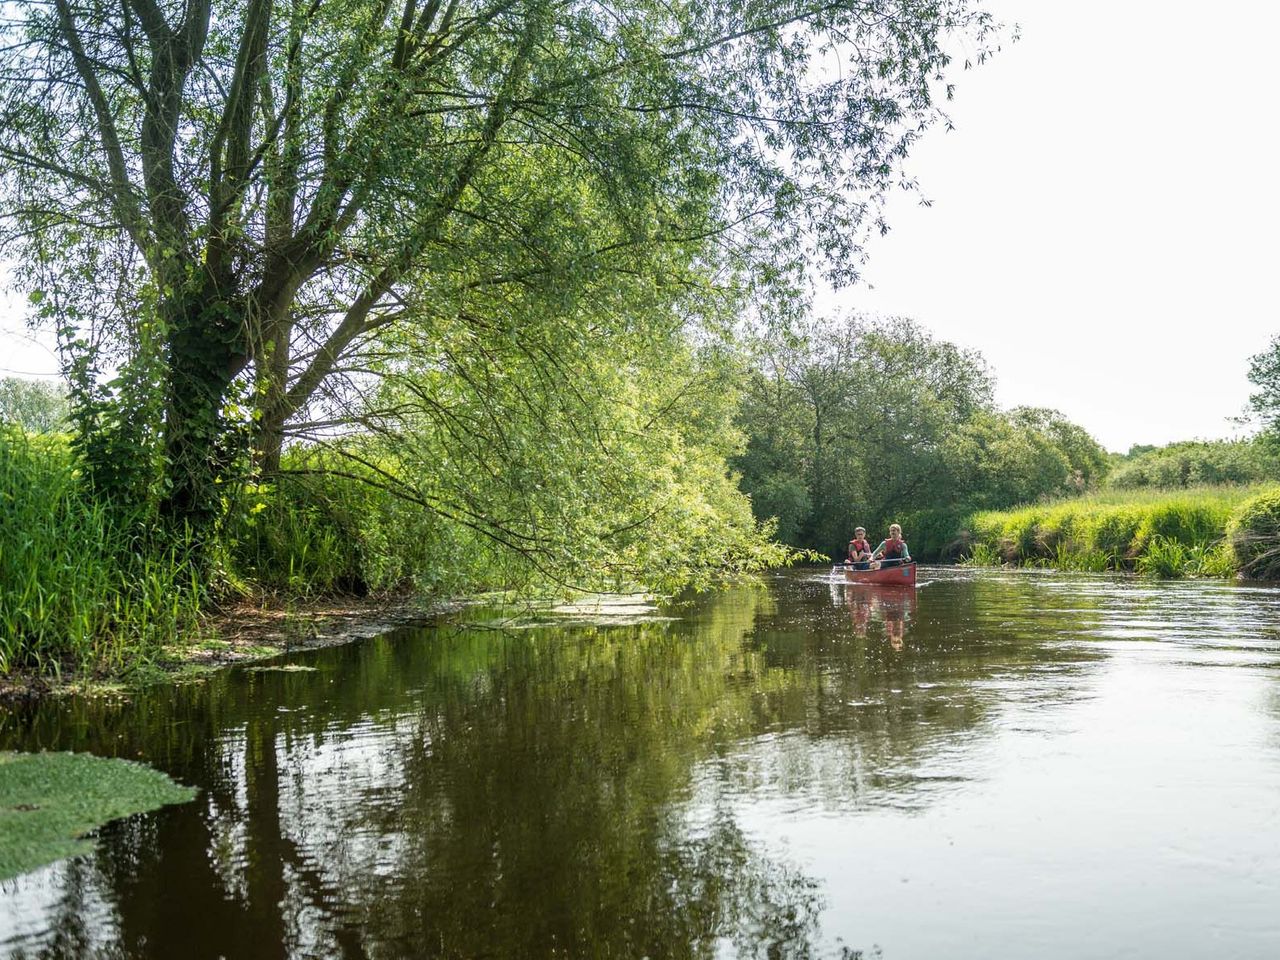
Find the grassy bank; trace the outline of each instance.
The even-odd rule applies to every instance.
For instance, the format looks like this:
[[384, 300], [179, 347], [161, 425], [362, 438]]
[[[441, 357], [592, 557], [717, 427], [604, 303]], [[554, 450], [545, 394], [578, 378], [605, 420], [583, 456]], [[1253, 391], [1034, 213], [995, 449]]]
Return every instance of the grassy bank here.
[[145, 521], [142, 508], [110, 506], [84, 498], [64, 440], [9, 431], [0, 434], [0, 631], [0, 675], [22, 668], [53, 675], [74, 664], [93, 664], [95, 669], [118, 670], [128, 661], [149, 658], [170, 638], [193, 630], [205, 591], [180, 538], [158, 538]]
[[442, 523], [438, 516], [383, 491], [348, 478], [317, 476], [285, 480], [273, 486], [244, 487], [229, 497], [225, 519], [203, 544], [158, 524], [152, 504], [107, 504], [87, 495], [66, 438], [2, 430], [0, 442], [0, 677], [22, 674], [55, 678], [71, 673], [107, 676], [152, 675], [155, 662], [172, 660], [177, 645], [199, 648], [214, 643], [227, 615], [209, 616], [215, 608], [266, 604], [273, 608], [313, 605], [320, 598], [351, 596], [366, 611], [380, 598], [435, 597], [504, 585], [514, 577], [508, 561], [469, 531]]
[[1280, 487], [1273, 485], [1207, 486], [1173, 490], [1108, 490], [1081, 497], [1001, 511], [981, 511], [964, 518], [953, 543], [953, 552], [977, 565], [1007, 564], [1087, 571], [1128, 570], [1163, 578], [1191, 576], [1229, 577], [1241, 572], [1251, 576], [1274, 577], [1269, 563], [1276, 532], [1265, 528], [1280, 507]]
[[[682, 479], [690, 493], [646, 515], [650, 528], [628, 523], [616, 535], [591, 538], [601, 521], [566, 505], [577, 525], [538, 515], [534, 534], [505, 547], [474, 523], [389, 491], [390, 461], [368, 463], [373, 483], [348, 462], [330, 463], [323, 451], [294, 451], [273, 484], [240, 483], [226, 493], [220, 520], [200, 538], [162, 523], [157, 502], [106, 502], [89, 490], [67, 437], [0, 428], [0, 687], [42, 686], [44, 678], [146, 679], [177, 661], [238, 644], [243, 611], [267, 610], [266, 620], [299, 613], [311, 625], [331, 619], [338, 634], [351, 631], [344, 609], [377, 624], [381, 612], [425, 611], [446, 598], [495, 591], [567, 593], [566, 583], [589, 589], [639, 588], [670, 592], [692, 581], [784, 563], [790, 552], [769, 542], [727, 474]], [[729, 489], [728, 507], [698, 497], [698, 490], [721, 491]], [[471, 511], [475, 518], [498, 507], [482, 502]], [[523, 535], [518, 522], [507, 522], [512, 539]], [[296, 629], [271, 630], [289, 643]]]

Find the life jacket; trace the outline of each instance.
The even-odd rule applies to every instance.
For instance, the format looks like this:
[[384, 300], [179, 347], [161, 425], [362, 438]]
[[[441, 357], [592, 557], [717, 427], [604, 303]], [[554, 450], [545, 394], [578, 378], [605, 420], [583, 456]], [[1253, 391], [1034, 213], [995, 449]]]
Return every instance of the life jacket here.
[[856, 539], [849, 542], [848, 555], [854, 557], [861, 552], [870, 553], [872, 549], [868, 541], [864, 539]]
[[882, 555], [884, 559], [898, 559], [902, 557], [905, 546], [905, 541], [901, 539], [886, 539], [884, 546], [884, 551]]

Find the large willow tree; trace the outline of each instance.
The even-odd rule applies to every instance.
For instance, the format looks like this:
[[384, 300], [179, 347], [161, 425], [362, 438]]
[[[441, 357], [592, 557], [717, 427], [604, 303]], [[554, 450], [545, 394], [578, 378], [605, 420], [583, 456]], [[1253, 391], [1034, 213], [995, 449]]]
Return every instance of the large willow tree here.
[[[845, 280], [856, 272], [865, 231], [878, 225], [878, 200], [904, 180], [900, 164], [919, 132], [936, 118], [949, 37], [981, 57], [993, 26], [965, 0], [634, 0], [623, 5], [579, 0], [19, 0], [6, 5], [0, 71], [0, 209], [6, 246], [40, 310], [59, 326], [82, 379], [123, 375], [80, 396], [100, 427], [152, 428], [163, 507], [171, 516], [199, 521], [217, 509], [219, 484], [246, 430], [261, 469], [275, 471], [290, 432], [332, 435], [349, 427], [352, 392], [368, 395], [383, 377], [469, 368], [436, 351], [467, 342], [480, 355], [491, 337], [522, 343], [522, 325], [543, 326], [527, 340], [540, 349], [560, 337], [621, 330], [665, 336], [720, 309], [745, 278], [765, 282], [817, 253]], [[571, 389], [574, 370], [559, 369], [553, 351], [527, 360]], [[396, 405], [383, 402], [377, 420], [384, 426]]]

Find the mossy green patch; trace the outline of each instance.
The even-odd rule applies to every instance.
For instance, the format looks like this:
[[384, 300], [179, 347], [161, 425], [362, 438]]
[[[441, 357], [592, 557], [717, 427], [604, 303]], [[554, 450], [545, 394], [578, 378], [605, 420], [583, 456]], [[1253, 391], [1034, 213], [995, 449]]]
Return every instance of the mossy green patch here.
[[193, 799], [197, 791], [174, 783], [166, 774], [139, 763], [75, 753], [0, 753], [0, 880], [13, 877], [54, 861], [90, 850], [92, 845], [81, 837], [86, 833], [114, 819]]

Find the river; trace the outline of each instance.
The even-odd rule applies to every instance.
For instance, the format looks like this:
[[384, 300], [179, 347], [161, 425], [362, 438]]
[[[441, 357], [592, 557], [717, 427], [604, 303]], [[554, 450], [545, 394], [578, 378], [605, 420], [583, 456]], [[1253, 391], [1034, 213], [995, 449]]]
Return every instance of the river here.
[[0, 748], [82, 750], [143, 760], [200, 789], [199, 799], [103, 827], [93, 855], [61, 862], [0, 885], [0, 954], [15, 957], [294, 958], [744, 957], [1025, 958], [1280, 957], [1280, 590], [1207, 582], [1158, 583], [1117, 576], [947, 568], [922, 570], [918, 588], [850, 586], [810, 569], [695, 598], [623, 624], [502, 620], [476, 609], [459, 622], [283, 658], [289, 669], [238, 669], [126, 699], [53, 702], [0, 716]]

